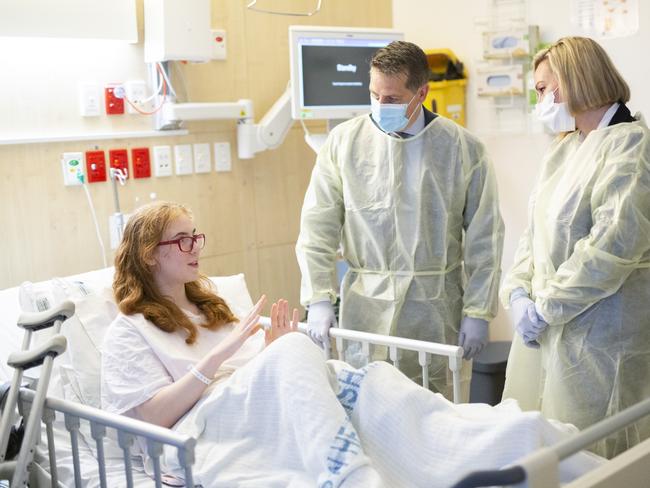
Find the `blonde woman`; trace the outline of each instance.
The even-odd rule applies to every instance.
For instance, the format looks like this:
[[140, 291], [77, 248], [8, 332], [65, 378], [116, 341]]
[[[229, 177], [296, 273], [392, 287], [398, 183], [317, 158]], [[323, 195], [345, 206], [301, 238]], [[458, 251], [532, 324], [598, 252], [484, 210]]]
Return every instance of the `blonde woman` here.
[[[504, 398], [516, 398], [525, 408], [540, 409], [545, 416], [574, 424], [582, 429], [650, 396], [650, 187], [650, 132], [639, 115], [633, 117], [626, 105], [630, 97], [630, 89], [601, 46], [589, 38], [566, 37], [538, 53], [534, 59], [534, 79], [539, 101], [535, 113], [557, 137], [544, 159], [540, 178], [530, 200], [528, 229], [520, 240], [513, 267], [506, 276], [501, 294], [505, 305], [510, 306], [518, 335], [509, 360]], [[650, 435], [650, 420], [646, 419], [597, 444], [594, 450], [610, 458]]]

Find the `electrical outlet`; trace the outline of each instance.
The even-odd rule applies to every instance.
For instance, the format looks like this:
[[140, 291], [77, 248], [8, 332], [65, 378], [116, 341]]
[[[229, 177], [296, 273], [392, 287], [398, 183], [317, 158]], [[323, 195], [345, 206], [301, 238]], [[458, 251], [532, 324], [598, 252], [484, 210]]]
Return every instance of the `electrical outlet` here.
[[167, 177], [172, 175], [172, 169], [171, 165], [172, 163], [171, 146], [154, 146], [152, 149], [153, 154], [154, 174], [157, 177]]
[[113, 149], [109, 151], [109, 167], [121, 170], [127, 178], [129, 174], [128, 167], [128, 153], [126, 149]]
[[106, 86], [104, 90], [105, 96], [105, 107], [107, 115], [115, 115], [124, 114], [124, 99], [117, 97], [115, 91], [118, 87], [121, 88], [121, 84], [112, 84]]
[[211, 169], [210, 145], [206, 143], [200, 144], [193, 144], [194, 154], [194, 171], [197, 173], [209, 173]]
[[68, 152], [62, 154], [61, 160], [64, 185], [67, 186], [74, 186], [83, 185], [82, 180], [84, 175], [83, 170], [84, 157], [82, 152]]
[[101, 115], [101, 90], [99, 85], [95, 83], [79, 83], [79, 103], [80, 115], [84, 117], [93, 117]]
[[176, 175], [185, 175], [192, 174], [193, 168], [192, 145], [188, 144], [174, 146], [174, 152]]
[[222, 30], [213, 29], [211, 32], [211, 60], [226, 60], [226, 31]]
[[[142, 103], [142, 101], [147, 99], [147, 86], [145, 81], [141, 80], [131, 80], [124, 83], [125, 94], [128, 100], [135, 105], [139, 110], [147, 112], [151, 110], [151, 102]], [[127, 102], [126, 107], [127, 113], [132, 114], [140, 113], [131, 104]]]
[[88, 183], [100, 182], [104, 182], [107, 180], [105, 155], [104, 151], [87, 151], [85, 154], [86, 169], [87, 179]]
[[223, 142], [214, 144], [215, 170], [218, 172], [226, 172], [231, 171], [232, 167], [231, 165], [230, 144], [229, 142]]
[[141, 178], [147, 178], [151, 177], [151, 169], [150, 156], [149, 149], [145, 147], [141, 148], [133, 148], [131, 152], [133, 173], [133, 177], [136, 179]]

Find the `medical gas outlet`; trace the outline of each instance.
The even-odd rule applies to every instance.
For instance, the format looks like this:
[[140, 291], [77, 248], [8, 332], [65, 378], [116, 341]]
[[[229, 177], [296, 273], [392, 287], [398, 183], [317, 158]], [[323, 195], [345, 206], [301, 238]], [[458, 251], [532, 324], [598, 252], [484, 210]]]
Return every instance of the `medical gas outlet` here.
[[64, 184], [66, 186], [77, 186], [83, 184], [84, 173], [83, 169], [84, 163], [84, 155], [80, 152], [68, 152], [63, 154], [61, 160]]

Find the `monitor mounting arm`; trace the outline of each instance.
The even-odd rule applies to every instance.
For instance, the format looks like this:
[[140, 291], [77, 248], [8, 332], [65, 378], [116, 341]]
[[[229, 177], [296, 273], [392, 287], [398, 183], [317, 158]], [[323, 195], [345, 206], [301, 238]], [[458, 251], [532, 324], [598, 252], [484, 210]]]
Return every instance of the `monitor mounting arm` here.
[[241, 99], [235, 102], [197, 103], [176, 103], [172, 101], [165, 101], [156, 122], [156, 128], [161, 129], [177, 128], [182, 121], [217, 120], [228, 119], [237, 120], [237, 135], [238, 157], [242, 159], [252, 159], [257, 152], [277, 148], [283, 141], [293, 122], [291, 114], [291, 96], [289, 86], [264, 116], [258, 124], [254, 124], [253, 105], [252, 99]]

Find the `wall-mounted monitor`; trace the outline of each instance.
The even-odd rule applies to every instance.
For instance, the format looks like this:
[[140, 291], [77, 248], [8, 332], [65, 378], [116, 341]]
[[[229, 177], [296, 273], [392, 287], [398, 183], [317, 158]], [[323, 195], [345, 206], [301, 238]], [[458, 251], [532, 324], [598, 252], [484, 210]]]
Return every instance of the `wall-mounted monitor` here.
[[403, 40], [404, 34], [391, 29], [299, 26], [290, 26], [289, 35], [292, 107], [292, 117], [297, 120], [322, 119], [347, 119], [370, 111], [369, 76], [369, 64], [372, 57], [377, 50], [395, 40]]

